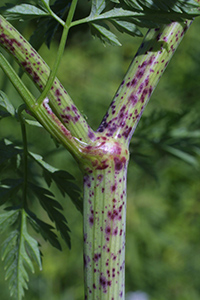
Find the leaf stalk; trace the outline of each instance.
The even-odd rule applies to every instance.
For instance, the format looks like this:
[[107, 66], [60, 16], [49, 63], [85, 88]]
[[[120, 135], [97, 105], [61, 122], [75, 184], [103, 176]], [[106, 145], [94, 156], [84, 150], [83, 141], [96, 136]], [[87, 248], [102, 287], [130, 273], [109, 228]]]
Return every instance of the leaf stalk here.
[[37, 103], [40, 104], [42, 103], [45, 98], [46, 98], [48, 93], [51, 88], [56, 76], [63, 54], [66, 42], [70, 27], [75, 11], [77, 3], [78, 0], [73, 0], [71, 5], [70, 8], [67, 19], [64, 26], [62, 35], [59, 46], [54, 65], [52, 71], [51, 71], [48, 79], [44, 89], [41, 94], [37, 100]]
[[22, 206], [25, 210], [26, 209], [27, 203], [27, 195], [28, 177], [28, 154], [27, 139], [26, 128], [23, 117], [22, 113], [26, 108], [25, 104], [22, 104], [18, 109], [18, 115], [21, 127], [22, 138], [23, 142], [23, 189]]

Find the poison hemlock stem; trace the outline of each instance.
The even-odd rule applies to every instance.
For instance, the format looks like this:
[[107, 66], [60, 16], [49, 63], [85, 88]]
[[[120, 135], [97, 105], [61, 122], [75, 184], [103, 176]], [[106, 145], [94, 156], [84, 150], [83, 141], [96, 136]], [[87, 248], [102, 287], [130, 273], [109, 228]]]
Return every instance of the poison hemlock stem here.
[[[45, 125], [46, 129], [60, 140], [74, 155], [77, 160], [84, 175], [84, 252], [85, 274], [85, 300], [115, 300], [124, 299], [125, 295], [124, 288], [125, 225], [126, 213], [126, 178], [129, 153], [128, 148], [130, 140], [154, 89], [191, 22], [185, 21], [185, 24], [174, 23], [159, 29], [153, 29], [148, 32], [126, 75], [97, 132], [92, 130], [81, 115], [64, 89], [56, 79], [50, 91], [50, 95], [33, 111], [40, 122]], [[30, 75], [42, 91], [47, 81], [49, 70], [43, 61], [24, 39], [21, 43], [22, 38], [18, 33], [9, 31], [6, 21], [1, 19], [1, 37], [0, 41], [3, 45], [18, 61]], [[24, 46], [29, 47], [31, 57], [25, 61], [23, 53]], [[39, 64], [40, 77], [36, 72], [34, 64]], [[12, 39], [13, 37], [16, 43], [8, 44]]]

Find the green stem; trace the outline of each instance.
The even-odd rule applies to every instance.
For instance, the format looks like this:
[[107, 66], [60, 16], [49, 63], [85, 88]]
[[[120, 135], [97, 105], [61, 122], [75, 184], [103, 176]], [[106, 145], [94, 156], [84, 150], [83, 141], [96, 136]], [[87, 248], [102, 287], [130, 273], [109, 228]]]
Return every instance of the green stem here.
[[0, 66], [12, 83], [17, 90], [20, 95], [26, 104], [30, 109], [34, 106], [35, 106], [35, 99], [28, 89], [26, 87], [22, 81], [14, 70], [10, 64], [6, 59], [0, 51]]
[[189, 25], [189, 21], [184, 24], [174, 23], [159, 30], [150, 30], [142, 44], [133, 62], [130, 67], [124, 80], [101, 125], [98, 130], [99, 136], [91, 143], [89, 147], [85, 147], [82, 162], [84, 177], [84, 252], [85, 274], [85, 299], [90, 300], [112, 300], [125, 299], [124, 288], [124, 261], [125, 251], [126, 187], [126, 179], [128, 159], [128, 150], [129, 142], [141, 115], [154, 89], [170, 59], [173, 55]]
[[71, 26], [72, 20], [74, 15], [78, 0], [73, 0], [71, 4], [68, 16], [66, 22], [66, 26], [69, 27], [70, 27], [70, 24]]
[[26, 208], [27, 200], [27, 192], [28, 174], [28, 157], [27, 140], [26, 127], [23, 118], [22, 113], [25, 109], [26, 107], [23, 103], [18, 109], [18, 115], [21, 127], [22, 138], [23, 142], [23, 208]]
[[102, 142], [95, 148], [90, 149], [88, 153], [88, 158], [89, 162], [85, 159], [84, 166], [84, 244], [85, 299], [90, 300], [94, 300], [99, 299], [103, 300], [124, 299], [125, 293], [125, 235], [126, 213], [126, 182], [128, 158], [128, 150], [122, 145], [112, 140], [105, 142], [102, 138]]
[[51, 70], [50, 75], [45, 87], [41, 94], [37, 100], [37, 104], [41, 104], [46, 97], [48, 93], [51, 88], [56, 76], [58, 68], [60, 64], [63, 54], [66, 42], [70, 27], [75, 11], [77, 3], [78, 0], [73, 0], [71, 5], [67, 19], [63, 29], [63, 31], [56, 58], [52, 71]]
[[[1, 16], [0, 17], [0, 45], [14, 57], [18, 63], [25, 71], [31, 78], [40, 91], [44, 89], [49, 78], [50, 70], [44, 61], [39, 55], [14, 27]], [[56, 77], [52, 86], [48, 93], [49, 103], [53, 111], [57, 117], [61, 120], [64, 125], [71, 133], [71, 135], [75, 137], [83, 142], [87, 143], [96, 135], [93, 131], [89, 126], [84, 118], [76, 107], [69, 95]], [[31, 107], [29, 106], [29, 107], [31, 111]], [[70, 16], [71, 19], [71, 13]]]
[[153, 29], [149, 30], [133, 60], [124, 79], [111, 104], [98, 130], [106, 136], [121, 140], [121, 143], [129, 144], [131, 138], [138, 123], [151, 96], [163, 73], [184, 35], [191, 23], [190, 21], [186, 21], [183, 23], [174, 22], [159, 29]]
[[53, 18], [63, 26], [65, 26], [65, 22], [54, 13], [51, 9], [49, 5], [50, 4], [45, 1], [46, 0], [41, 0], [46, 9]]
[[72, 154], [76, 159], [80, 159], [83, 145], [80, 141], [72, 136], [69, 130], [66, 129], [66, 128], [58, 118], [53, 112], [48, 104], [48, 99], [46, 98], [41, 105], [37, 104], [33, 96], [26, 87], [14, 70], [3, 55], [0, 52], [0, 65], [2, 69], [8, 77], [14, 86], [21, 96], [23, 100], [36, 118], [52, 136], [59, 140]]

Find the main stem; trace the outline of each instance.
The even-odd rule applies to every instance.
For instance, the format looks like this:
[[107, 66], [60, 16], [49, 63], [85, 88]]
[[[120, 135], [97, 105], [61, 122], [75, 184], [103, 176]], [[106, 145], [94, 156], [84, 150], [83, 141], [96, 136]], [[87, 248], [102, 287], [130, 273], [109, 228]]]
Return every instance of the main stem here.
[[[107, 141], [103, 138], [98, 138], [101, 140], [96, 143], [97, 147], [88, 147], [84, 167], [84, 255], [85, 289], [85, 299], [113, 300], [124, 299], [125, 263], [125, 241], [126, 207], [126, 189], [127, 167], [129, 154], [127, 149], [114, 140]], [[87, 160], [88, 156], [89, 162]]]
[[90, 145], [85, 147], [83, 155], [84, 177], [84, 261], [85, 283], [85, 299], [90, 300], [114, 300], [125, 299], [124, 283], [125, 245], [126, 201], [126, 182], [128, 158], [128, 146], [133, 133], [156, 85], [189, 26], [190, 22], [186, 21], [183, 24], [173, 23], [160, 29], [153, 29], [147, 34], [124, 79], [93, 140]]
[[[182, 24], [173, 23], [160, 29], [153, 29], [147, 34], [126, 75], [97, 132], [93, 132], [79, 112], [56, 78], [47, 98], [37, 108], [33, 107], [32, 110], [39, 121], [55, 136], [68, 148], [80, 164], [84, 174], [84, 240], [85, 300], [116, 300], [125, 298], [124, 282], [125, 233], [126, 199], [126, 179], [128, 159], [128, 146], [133, 133], [155, 87], [189, 26], [190, 22], [186, 21]], [[43, 61], [35, 51], [20, 35], [17, 31], [2, 18], [0, 18], [0, 44], [11, 54], [16, 58], [18, 62], [30, 75], [39, 88], [43, 90], [49, 76], [50, 71]], [[12, 80], [16, 88], [23, 94], [23, 90], [29, 96], [22, 84], [18, 87], [19, 80]], [[0, 64], [5, 71], [10, 68], [5, 64], [5, 60], [1, 59]], [[24, 57], [24, 49], [30, 53], [29, 57]], [[14, 73], [10, 71], [8, 75], [12, 78]]]

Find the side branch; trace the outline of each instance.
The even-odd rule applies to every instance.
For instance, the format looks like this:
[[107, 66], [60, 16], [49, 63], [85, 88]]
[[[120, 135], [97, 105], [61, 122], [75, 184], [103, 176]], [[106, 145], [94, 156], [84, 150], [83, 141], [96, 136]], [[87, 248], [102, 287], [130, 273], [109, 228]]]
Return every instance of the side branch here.
[[33, 114], [36, 118], [42, 125], [51, 135], [65, 146], [75, 158], [75, 159], [79, 161], [81, 156], [84, 151], [83, 146], [84, 143], [72, 136], [70, 131], [66, 128], [60, 120], [53, 112], [49, 104], [49, 99], [45, 98], [41, 104], [36, 103], [34, 97], [26, 87], [21, 80], [4, 56], [0, 52], [0, 66], [19, 93], [26, 104], [27, 108], [32, 111]]
[[104, 134], [104, 136], [111, 137], [122, 141], [119, 141], [128, 145], [141, 116], [151, 96], [153, 91], [160, 79], [163, 73], [179, 44], [191, 23], [190, 21], [186, 21], [183, 23], [174, 22], [159, 29], [153, 29], [149, 30], [133, 60], [126, 75], [109, 108], [102, 122], [97, 131]]
[[[41, 92], [45, 87], [50, 74], [50, 69], [44, 61], [39, 55], [16, 29], [0, 15], [0, 46], [7, 50], [16, 60], [20, 66], [29, 76]], [[92, 130], [89, 126], [86, 121], [77, 108], [70, 97], [65, 90], [57, 78], [56, 78], [48, 94], [49, 103], [52, 109], [57, 116], [62, 122], [66, 128], [70, 131], [73, 136], [84, 142], [89, 142], [91, 138], [94, 134]]]

